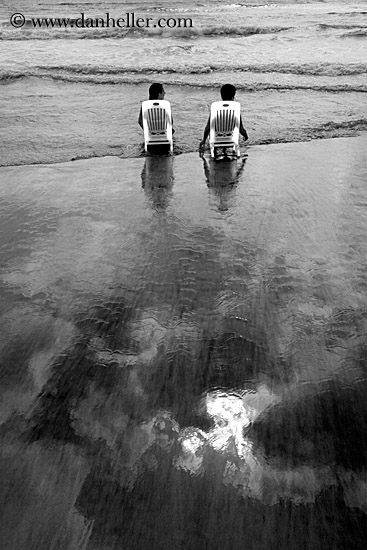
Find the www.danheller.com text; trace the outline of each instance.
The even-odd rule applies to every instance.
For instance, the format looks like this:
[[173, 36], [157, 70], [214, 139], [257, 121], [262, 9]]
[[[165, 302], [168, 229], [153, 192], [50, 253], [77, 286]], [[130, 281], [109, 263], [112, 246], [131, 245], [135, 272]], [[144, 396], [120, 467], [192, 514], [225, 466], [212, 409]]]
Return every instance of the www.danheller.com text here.
[[130, 12], [121, 17], [112, 17], [108, 12], [102, 17], [88, 17], [82, 12], [78, 18], [48, 17], [27, 18], [21, 13], [14, 13], [10, 18], [10, 22], [13, 27], [17, 28], [33, 26], [33, 28], [122, 28], [130, 29], [135, 28], [159, 28], [163, 29], [166, 28], [170, 29], [177, 28], [193, 28], [193, 22], [191, 18], [172, 17], [166, 18], [157, 18], [137, 16], [134, 12]]

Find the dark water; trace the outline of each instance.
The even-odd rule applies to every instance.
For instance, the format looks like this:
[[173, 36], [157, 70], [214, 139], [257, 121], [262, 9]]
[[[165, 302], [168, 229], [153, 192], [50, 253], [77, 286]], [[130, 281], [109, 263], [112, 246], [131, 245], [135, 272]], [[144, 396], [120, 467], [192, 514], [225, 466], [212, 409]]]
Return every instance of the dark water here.
[[364, 549], [367, 538], [367, 369], [366, 341], [367, 319], [367, 253], [366, 136], [299, 144], [252, 147], [244, 163], [216, 165], [191, 153], [172, 158], [124, 159], [109, 158], [54, 165], [1, 168], [0, 198], [0, 293], [1, 315], [0, 358], [1, 513], [0, 546], [1, 550], [219, 549]]

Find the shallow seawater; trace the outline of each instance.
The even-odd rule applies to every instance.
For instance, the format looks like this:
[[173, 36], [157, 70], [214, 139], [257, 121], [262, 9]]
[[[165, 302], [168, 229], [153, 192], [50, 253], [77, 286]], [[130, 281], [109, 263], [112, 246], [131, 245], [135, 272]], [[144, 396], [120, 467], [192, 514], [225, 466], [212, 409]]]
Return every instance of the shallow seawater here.
[[[135, 3], [67, 2], [35, 0], [19, 1], [16, 8], [27, 21], [23, 28], [13, 28], [9, 21], [14, 8], [7, 4], [0, 7], [0, 119], [0, 165], [15, 165], [62, 162], [83, 158], [114, 156], [129, 158], [141, 156], [142, 133], [137, 121], [141, 102], [147, 98], [149, 85], [156, 81], [164, 83], [174, 118], [176, 154], [197, 151], [212, 102], [219, 99], [219, 88], [228, 81], [237, 87], [237, 99], [241, 102], [242, 116], [251, 144], [303, 141], [320, 138], [351, 136], [366, 130], [367, 12], [364, 2], [355, 0], [301, 1], [282, 0], [274, 1], [261, 0], [233, 3], [220, 0], [201, 1], [161, 0], [158, 4], [150, 0]], [[69, 27], [32, 26], [32, 19], [62, 17], [74, 22], [83, 12], [87, 18], [109, 16], [116, 19], [129, 13], [153, 18], [170, 18], [174, 25], [177, 19], [188, 18], [193, 26], [167, 28]]]
[[89, 159], [62, 164], [1, 168], [0, 209], [1, 398], [0, 415], [2, 506], [1, 548], [75, 550], [203, 548], [361, 549], [365, 547], [367, 500], [367, 349], [367, 251], [366, 136], [351, 138], [251, 147], [243, 162], [217, 164], [192, 153], [171, 157]]
[[[2, 104], [0, 108], [2, 119], [0, 157], [0, 165], [16, 165], [61, 162], [92, 157], [115, 156], [126, 158], [143, 156], [143, 134], [137, 122], [141, 101], [146, 99], [148, 86], [152, 78], [148, 76], [146, 84], [108, 84], [98, 85], [86, 82], [56, 82], [47, 78], [37, 79], [33, 77], [26, 80], [19, 80], [2, 86]], [[237, 97], [241, 103], [242, 117], [249, 136], [250, 144], [298, 141], [345, 135], [354, 135], [365, 128], [365, 92], [341, 90], [337, 93], [320, 90], [305, 89], [265, 90], [254, 93], [239, 91]], [[203, 88], [190, 88], [172, 83], [165, 76], [167, 96], [171, 103], [175, 130], [175, 154], [197, 151], [208, 116], [210, 104], [219, 97], [218, 90], [222, 81], [234, 81], [231, 72], [215, 76], [215, 83]], [[204, 83], [207, 77], [203, 75], [201, 79]], [[311, 77], [305, 77], [308, 83]]]

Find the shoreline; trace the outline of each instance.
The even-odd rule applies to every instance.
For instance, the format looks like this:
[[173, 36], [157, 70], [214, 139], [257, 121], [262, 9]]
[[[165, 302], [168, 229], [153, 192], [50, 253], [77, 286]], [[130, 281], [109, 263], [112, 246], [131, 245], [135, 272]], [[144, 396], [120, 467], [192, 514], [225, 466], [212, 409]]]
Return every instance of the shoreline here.
[[[24, 82], [18, 81], [2, 87], [4, 94], [0, 112], [3, 121], [0, 139], [2, 143], [0, 164], [6, 166], [36, 164], [62, 163], [75, 159], [100, 158], [106, 156], [125, 158], [138, 158], [143, 156], [143, 134], [137, 122], [140, 105], [147, 96], [147, 84], [104, 85], [103, 90], [94, 88], [92, 84], [56, 82], [49, 80], [30, 79], [26, 87]], [[249, 146], [276, 143], [303, 142], [322, 138], [353, 137], [367, 130], [367, 121], [362, 107], [365, 94], [317, 92], [310, 94], [303, 91], [244, 93], [239, 90], [236, 97], [241, 103], [242, 120], [250, 138]], [[175, 155], [196, 152], [202, 137], [211, 104], [217, 97], [219, 87], [203, 89], [192, 88], [189, 92], [184, 86], [166, 84], [167, 99], [171, 102], [175, 132]]]
[[[99, 160], [109, 158], [124, 160], [133, 159], [142, 159], [150, 158], [143, 152], [139, 155], [129, 156], [115, 155], [111, 154], [109, 155], [78, 157], [64, 160], [53, 163], [47, 162], [22, 163], [20, 164], [6, 164], [0, 165], [0, 170], [8, 168], [13, 168], [39, 166], [55, 166], [84, 161]], [[299, 144], [308, 144], [318, 141], [322, 141], [344, 139], [355, 139], [367, 134], [367, 130], [359, 130], [351, 135], [345, 135], [318, 137], [310, 138], [306, 140], [302, 139], [298, 140], [263, 142], [249, 144], [240, 146], [241, 152], [250, 150], [256, 147]], [[190, 151], [178, 151], [174, 149], [173, 158], [184, 155], [199, 154], [199, 149]], [[205, 151], [207, 157], [209, 152], [209, 147]]]

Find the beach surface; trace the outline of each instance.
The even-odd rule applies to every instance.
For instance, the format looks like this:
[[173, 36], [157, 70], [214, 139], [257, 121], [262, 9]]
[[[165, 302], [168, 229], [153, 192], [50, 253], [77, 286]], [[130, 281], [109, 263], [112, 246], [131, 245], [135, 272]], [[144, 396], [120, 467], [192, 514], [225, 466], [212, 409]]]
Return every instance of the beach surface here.
[[0, 293], [1, 315], [0, 356], [1, 521], [0, 546], [2, 550], [218, 549], [364, 549], [367, 536], [367, 344], [367, 134], [355, 137], [242, 147], [243, 162], [215, 163], [192, 152], [170, 157], [120, 158], [113, 156], [53, 164], [10, 166], [0, 168]]

